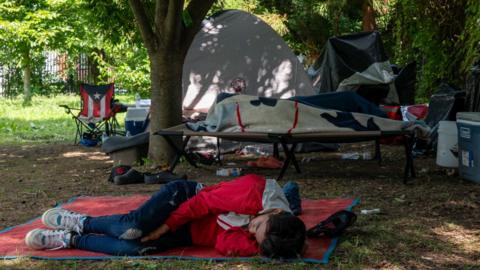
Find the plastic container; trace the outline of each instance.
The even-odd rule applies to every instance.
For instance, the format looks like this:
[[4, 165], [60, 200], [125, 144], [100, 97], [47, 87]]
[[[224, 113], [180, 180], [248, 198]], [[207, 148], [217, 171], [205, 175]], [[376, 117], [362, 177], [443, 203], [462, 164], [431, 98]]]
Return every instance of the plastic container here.
[[459, 173], [462, 177], [473, 182], [480, 183], [480, 148], [478, 147], [480, 144], [480, 113], [466, 112], [459, 112], [457, 115], [458, 139], [458, 151]]
[[458, 167], [458, 146], [457, 123], [454, 121], [439, 121], [438, 135], [437, 152], [436, 160], [436, 164], [440, 166], [450, 168], [454, 168]]
[[147, 118], [148, 116], [148, 108], [136, 107], [129, 107], [126, 114], [125, 119], [125, 125], [126, 133], [131, 135], [132, 136], [142, 132], [145, 131]]
[[240, 168], [218, 168], [216, 174], [218, 176], [240, 176], [242, 172], [242, 169]]
[[375, 214], [377, 214], [381, 212], [379, 208], [374, 208], [376, 209], [362, 209], [360, 213], [364, 215]]
[[344, 153], [341, 155], [341, 159], [346, 160], [357, 160], [361, 159], [366, 160], [370, 160], [372, 159], [371, 154], [370, 152], [365, 152], [361, 153], [357, 152], [346, 152], [348, 153]]

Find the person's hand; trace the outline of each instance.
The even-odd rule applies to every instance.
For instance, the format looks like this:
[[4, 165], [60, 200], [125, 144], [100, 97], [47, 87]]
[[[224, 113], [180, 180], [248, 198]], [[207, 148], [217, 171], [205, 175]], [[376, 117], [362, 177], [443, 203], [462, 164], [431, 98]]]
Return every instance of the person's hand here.
[[145, 242], [155, 240], [159, 238], [167, 232], [168, 232], [170, 228], [166, 224], [162, 224], [162, 225], [150, 233], [146, 236], [141, 238], [141, 242]]

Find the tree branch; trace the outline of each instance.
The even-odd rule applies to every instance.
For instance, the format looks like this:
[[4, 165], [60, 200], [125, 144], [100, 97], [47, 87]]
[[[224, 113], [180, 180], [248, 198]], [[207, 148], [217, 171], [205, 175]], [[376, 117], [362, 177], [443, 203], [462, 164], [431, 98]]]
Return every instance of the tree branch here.
[[[181, 29], [182, 15], [184, 4], [184, 0], [169, 0], [167, 15], [166, 16], [163, 31], [165, 35], [165, 43], [169, 45], [177, 45], [180, 37]], [[166, 1], [168, 0], [163, 0]]]
[[165, 19], [167, 14], [168, 4], [170, 2], [163, 0], [156, 0], [155, 9], [155, 32], [158, 32], [163, 30], [163, 26], [165, 22]]
[[192, 19], [192, 26], [185, 28], [184, 34], [182, 37], [183, 39], [182, 46], [184, 46], [183, 51], [186, 53], [192, 42], [194, 37], [201, 27], [201, 24], [203, 20], [213, 4], [217, 0], [191, 0], [186, 10], [189, 14]]
[[139, 29], [145, 45], [148, 51], [152, 52], [156, 50], [156, 46], [155, 46], [157, 39], [151, 27], [146, 13], [143, 5], [140, 0], [129, 0], [129, 3], [134, 15], [139, 27]]

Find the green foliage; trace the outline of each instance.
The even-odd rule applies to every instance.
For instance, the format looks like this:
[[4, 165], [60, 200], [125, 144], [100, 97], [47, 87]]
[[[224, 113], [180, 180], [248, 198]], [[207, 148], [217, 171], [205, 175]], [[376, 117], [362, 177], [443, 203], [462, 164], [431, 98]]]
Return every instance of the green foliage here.
[[241, 9], [256, 14], [264, 20], [284, 38], [292, 49], [297, 53], [301, 53], [307, 56], [312, 63], [320, 54], [328, 38], [334, 35], [338, 35], [360, 31], [361, 29], [361, 1], [331, 0], [240, 0], [230, 0], [226, 2], [226, 7]]
[[[142, 96], [149, 96], [150, 88], [150, 70], [148, 56], [139, 33], [136, 28], [134, 17], [131, 11], [127, 1], [111, 0], [105, 1], [83, 0], [81, 5], [87, 17], [92, 18], [89, 22], [90, 29], [96, 34], [98, 40], [98, 49], [91, 52], [90, 57], [95, 60], [99, 72], [97, 80], [100, 82], [115, 81], [117, 88], [127, 89], [131, 93], [141, 93]], [[153, 1], [148, 1], [144, 4], [151, 6], [147, 10], [153, 12]]]
[[9, 93], [21, 94], [23, 86], [23, 68], [28, 65], [32, 70], [32, 94], [54, 95], [65, 91], [66, 82], [44, 72], [45, 58], [45, 52], [54, 50], [61, 53], [67, 53], [67, 73], [75, 80], [77, 61], [80, 54], [84, 54], [93, 65], [93, 71], [85, 81], [91, 83], [103, 83], [114, 80], [118, 87], [135, 92], [147, 93], [150, 87], [149, 68], [148, 58], [135, 25], [134, 20], [127, 2], [114, 0], [108, 1], [73, 0], [47, 0], [34, 3], [30, 1], [0, 1], [0, 48], [0, 65], [9, 66], [13, 77], [9, 79], [10, 87]]
[[[74, 74], [77, 56], [83, 52], [93, 64], [95, 71], [88, 81], [94, 83], [114, 81], [118, 87], [148, 97], [150, 90], [150, 63], [127, 1], [117, 0], [96, 1], [92, 0], [56, 0], [24, 1], [0, 0], [0, 64], [12, 70], [8, 92], [22, 93], [23, 68], [28, 65], [32, 71], [32, 93], [42, 95], [54, 95], [64, 91], [65, 83], [44, 73], [45, 51], [54, 50], [60, 53], [68, 53], [68, 74]], [[374, 6], [377, 26], [382, 35], [386, 50], [392, 62], [401, 66], [415, 60], [419, 65], [417, 92], [419, 98], [428, 97], [436, 88], [440, 79], [461, 86], [473, 63], [479, 59], [480, 23], [480, 2], [476, 0], [443, 0], [439, 1], [421, 0], [371, 0], [370, 4]], [[218, 0], [208, 14], [224, 9], [241, 9], [255, 14], [263, 19], [281, 35], [295, 52], [305, 54], [310, 63], [319, 56], [327, 39], [332, 36], [361, 31], [363, 0]], [[152, 17], [154, 1], [144, 1], [152, 7], [146, 9]]]
[[[97, 36], [95, 37], [101, 41], [107, 41], [113, 44], [117, 44], [127, 42], [141, 42], [141, 38], [139, 34], [136, 30], [135, 20], [127, 1], [115, 0], [104, 0], [100, 1], [92, 0], [80, 0], [79, 7], [83, 17], [90, 18], [88, 22], [89, 30]], [[147, 1], [151, 7], [148, 11], [153, 11], [152, 1]]]
[[[41, 94], [54, 92], [58, 86], [54, 86], [50, 89], [43, 84], [44, 79], [43, 67], [45, 60], [44, 52], [56, 50], [62, 52], [69, 52], [73, 54], [86, 47], [80, 40], [89, 38], [86, 24], [84, 22], [88, 19], [79, 16], [77, 1], [71, 0], [16, 1], [4, 0], [0, 2], [0, 41], [2, 49], [0, 52], [0, 62], [3, 66], [7, 66], [14, 70], [14, 76], [22, 76], [22, 70], [28, 67], [32, 70], [32, 79], [30, 83], [32, 87], [32, 95], [36, 93]], [[13, 81], [15, 88], [20, 88], [21, 82]]]
[[128, 90], [131, 93], [139, 93], [145, 97], [149, 96], [150, 90], [150, 69], [149, 62], [146, 50], [143, 46], [135, 43], [131, 43], [124, 41], [117, 44], [105, 43], [104, 50], [105, 54], [111, 57], [103, 58], [98, 55], [94, 55], [100, 71], [100, 77], [108, 78], [116, 83], [116, 87]]
[[479, 15], [480, 2], [467, 0], [436, 1], [420, 0], [398, 0], [394, 16], [395, 32], [394, 30], [395, 47], [394, 62], [404, 64], [416, 60], [420, 65], [417, 88], [419, 97], [428, 97], [435, 91], [440, 81], [446, 81], [461, 87], [473, 61], [479, 57], [478, 44], [480, 40]]
[[[370, 4], [374, 7], [378, 30], [382, 33], [385, 49], [392, 62], [402, 66], [412, 61], [418, 61], [418, 71], [417, 98], [428, 98], [438, 85], [439, 81], [443, 80], [462, 87], [465, 77], [468, 73], [474, 61], [479, 60], [480, 24], [480, 2], [476, 0], [443, 0], [439, 1], [421, 0], [372, 0]], [[226, 0], [226, 7], [242, 9], [257, 14], [269, 23], [278, 32], [283, 36], [293, 50], [305, 54], [312, 61], [318, 57], [327, 39], [332, 36], [361, 31], [363, 0], [348, 1], [340, 0]]]
[[476, 0], [468, 0], [467, 5], [465, 11], [466, 17], [465, 26], [464, 30], [459, 39], [464, 42], [464, 46], [460, 47], [457, 53], [458, 57], [463, 57], [461, 68], [463, 72], [468, 72], [474, 62], [480, 60], [480, 2]]

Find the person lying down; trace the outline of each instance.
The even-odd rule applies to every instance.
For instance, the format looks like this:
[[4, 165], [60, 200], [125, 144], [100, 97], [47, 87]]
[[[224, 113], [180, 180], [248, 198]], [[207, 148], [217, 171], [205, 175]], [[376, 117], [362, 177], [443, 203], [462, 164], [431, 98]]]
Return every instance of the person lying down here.
[[[194, 181], [178, 180], [165, 185], [140, 207], [126, 214], [93, 217], [59, 208], [48, 209], [42, 216], [42, 223], [51, 229], [34, 229], [26, 235], [25, 242], [32, 249], [52, 249], [73, 248], [122, 256], [134, 256], [163, 251], [174, 248], [194, 245], [211, 247], [224, 256], [248, 256], [261, 255], [273, 258], [294, 258], [301, 257], [305, 242], [306, 230], [304, 223], [292, 213], [287, 197], [294, 198], [292, 207], [298, 212], [300, 201], [298, 194], [298, 188], [282, 189], [276, 181], [252, 174], [248, 174], [228, 182], [223, 182], [207, 187]], [[296, 192], [296, 194], [284, 194], [284, 190]]]

